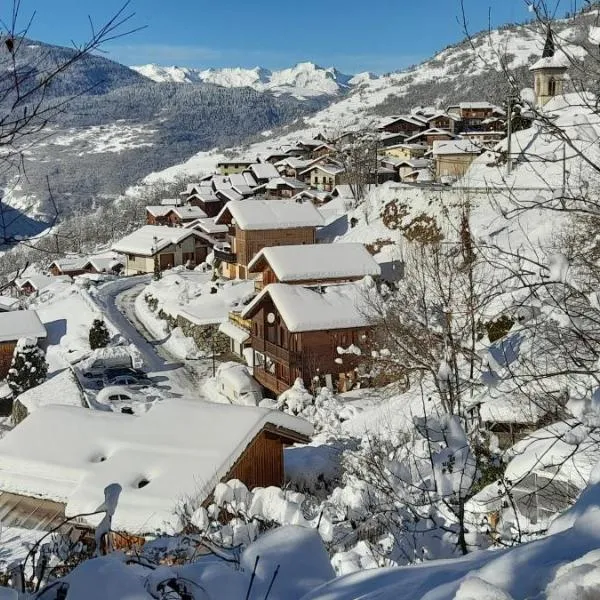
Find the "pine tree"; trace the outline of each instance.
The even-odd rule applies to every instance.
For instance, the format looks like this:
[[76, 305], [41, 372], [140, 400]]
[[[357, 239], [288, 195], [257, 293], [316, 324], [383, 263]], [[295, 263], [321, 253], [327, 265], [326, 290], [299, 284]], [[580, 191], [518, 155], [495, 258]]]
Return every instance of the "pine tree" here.
[[48, 368], [44, 351], [37, 346], [37, 341], [32, 338], [22, 338], [18, 342], [15, 348], [11, 365], [7, 378], [7, 383], [14, 394], [20, 394], [44, 382], [47, 376]]
[[109, 343], [110, 337], [108, 330], [105, 323], [102, 319], [95, 319], [89, 333], [89, 340], [90, 348], [93, 350], [106, 347]]
[[155, 281], [159, 281], [162, 277], [162, 275], [159, 262], [158, 255], [155, 255], [154, 260], [154, 271], [153, 278]]

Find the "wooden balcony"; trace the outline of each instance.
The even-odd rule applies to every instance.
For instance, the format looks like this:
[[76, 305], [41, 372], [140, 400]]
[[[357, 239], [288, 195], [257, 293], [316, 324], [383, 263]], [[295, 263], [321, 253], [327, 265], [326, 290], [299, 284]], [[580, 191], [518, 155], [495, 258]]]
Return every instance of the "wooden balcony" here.
[[228, 318], [230, 322], [244, 330], [248, 332], [252, 331], [252, 319], [246, 319], [242, 318], [240, 312], [229, 312]]
[[229, 264], [237, 264], [237, 255], [233, 252], [231, 250], [228, 244], [224, 243], [219, 243], [214, 245], [213, 250], [215, 258]]
[[293, 361], [297, 358], [297, 354], [277, 345], [262, 339], [257, 338], [253, 336], [252, 339], [252, 346], [255, 350], [264, 354], [273, 360], [289, 367]]
[[278, 379], [272, 374], [257, 366], [255, 366], [253, 370], [253, 376], [261, 385], [270, 390], [276, 394], [280, 394], [289, 389], [291, 385], [284, 381]]

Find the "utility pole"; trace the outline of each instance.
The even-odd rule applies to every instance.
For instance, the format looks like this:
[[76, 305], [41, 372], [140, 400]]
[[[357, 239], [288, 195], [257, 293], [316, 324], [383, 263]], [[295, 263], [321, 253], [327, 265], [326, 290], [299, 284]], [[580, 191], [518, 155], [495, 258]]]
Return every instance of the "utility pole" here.
[[563, 203], [566, 195], [567, 172], [566, 167], [566, 143], [563, 142], [562, 170], [562, 193]]
[[509, 93], [507, 101], [507, 175], [510, 175], [512, 171], [512, 110], [512, 103], [513, 101], [512, 94]]
[[376, 136], [374, 141], [375, 153], [375, 159], [374, 157], [375, 165], [375, 187], [378, 187], [378, 141]]

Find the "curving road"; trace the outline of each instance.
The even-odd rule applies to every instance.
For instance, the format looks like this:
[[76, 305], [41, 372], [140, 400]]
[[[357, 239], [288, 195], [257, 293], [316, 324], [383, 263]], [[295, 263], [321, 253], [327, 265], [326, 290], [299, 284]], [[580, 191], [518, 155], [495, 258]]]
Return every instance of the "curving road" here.
[[92, 296], [106, 317], [122, 335], [136, 346], [143, 358], [147, 370], [154, 380], [163, 383], [175, 393], [182, 396], [197, 398], [204, 397], [200, 391], [201, 382], [211, 374], [212, 364], [211, 360], [180, 360], [172, 356], [162, 344], [166, 340], [158, 340], [146, 329], [136, 316], [134, 306], [135, 299], [151, 279], [151, 274], [118, 279], [99, 286]]

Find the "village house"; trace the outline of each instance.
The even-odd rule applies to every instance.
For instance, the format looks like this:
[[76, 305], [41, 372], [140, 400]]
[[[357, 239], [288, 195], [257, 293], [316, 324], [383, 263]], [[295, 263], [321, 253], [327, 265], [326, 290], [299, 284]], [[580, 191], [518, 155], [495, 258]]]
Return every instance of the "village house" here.
[[322, 144], [313, 149], [310, 154], [311, 159], [316, 159], [325, 157], [335, 153], [337, 151], [336, 147], [330, 144], [326, 143], [322, 143]]
[[272, 179], [264, 186], [268, 196], [279, 198], [290, 198], [301, 191], [306, 189], [307, 185], [303, 182], [291, 177], [280, 177], [275, 179]]
[[405, 133], [387, 133], [379, 133], [378, 142], [378, 147], [386, 147], [395, 146], [404, 142], [409, 135]]
[[312, 188], [324, 191], [331, 192], [337, 185], [341, 183], [345, 173], [344, 168], [336, 164], [328, 163], [319, 163], [313, 165], [299, 174], [299, 177], [304, 181]]
[[214, 247], [215, 257], [223, 262], [222, 270], [224, 277], [246, 279], [248, 275], [247, 270], [248, 264], [263, 247], [297, 244], [314, 244], [316, 240], [316, 228], [323, 225], [323, 218], [311, 202], [300, 203], [289, 200], [274, 201], [270, 200], [245, 200], [241, 202], [229, 202], [215, 220], [216, 224], [226, 224], [229, 228], [227, 241]]
[[224, 160], [217, 163], [217, 168], [220, 174], [225, 176], [236, 173], [240, 173], [249, 167], [252, 163], [252, 161], [248, 161], [241, 159], [236, 159], [234, 160]]
[[53, 283], [60, 280], [70, 281], [70, 276], [65, 275], [53, 276], [38, 274], [28, 276], [15, 279], [11, 287], [11, 291], [13, 290], [19, 295], [29, 296], [38, 293]]
[[311, 202], [316, 206], [321, 206], [325, 204], [331, 200], [333, 192], [329, 192], [318, 190], [309, 189], [305, 189], [293, 196], [292, 199], [297, 202], [303, 202], [307, 201]]
[[479, 130], [483, 127], [483, 122], [492, 117], [505, 117], [505, 112], [500, 108], [488, 102], [483, 101], [481, 102], [462, 102], [458, 104], [447, 107], [447, 113], [460, 119], [461, 125], [460, 127], [461, 131]]
[[297, 178], [300, 172], [311, 166], [313, 162], [312, 160], [295, 157], [288, 157], [274, 164], [275, 165], [281, 176]]
[[209, 217], [213, 217], [217, 215], [227, 201], [221, 196], [216, 194], [211, 188], [196, 193], [188, 198], [188, 202], [191, 206], [195, 206], [199, 208]]
[[[3, 518], [3, 525], [29, 523], [30, 528], [45, 530], [47, 523], [81, 514], [93, 514], [104, 499], [104, 488], [111, 483], [121, 487], [117, 509], [112, 517], [112, 531], [142, 536], [166, 530], [179, 531], [182, 527], [180, 513], [184, 500], [196, 507], [210, 505], [216, 485], [237, 478], [249, 488], [274, 486], [281, 487], [284, 483], [284, 446], [309, 442], [314, 428], [306, 421], [283, 412], [256, 407], [236, 406], [192, 400], [178, 399], [159, 403], [146, 413], [136, 417], [116, 412], [93, 411], [83, 407], [50, 405], [39, 408], [0, 440], [0, 469], [2, 473], [0, 505], [11, 504], [11, 520]], [[104, 516], [100, 514], [76, 520], [79, 529], [93, 529]], [[58, 515], [58, 519], [48, 519], [48, 514]]]
[[269, 162], [263, 163], [254, 163], [249, 166], [248, 170], [252, 175], [256, 181], [258, 186], [267, 183], [271, 179], [278, 178], [280, 175], [277, 169], [273, 164]]
[[366, 276], [378, 277], [381, 271], [378, 265], [362, 243], [337, 243], [330, 244], [292, 245], [263, 248], [248, 265], [248, 273], [259, 274], [255, 281], [258, 290], [272, 283], [286, 283], [309, 286], [325, 284], [344, 283], [356, 281]]
[[403, 115], [385, 118], [381, 124], [377, 127], [378, 131], [389, 133], [400, 133], [411, 136], [427, 128], [426, 123], [421, 119], [415, 116]]
[[460, 124], [460, 119], [455, 115], [442, 112], [438, 112], [426, 118], [426, 119], [428, 129], [438, 129], [447, 130], [453, 133], [458, 129], [457, 124]]
[[156, 260], [161, 271], [167, 269], [188, 264], [197, 265], [205, 261], [208, 251], [209, 245], [205, 237], [192, 228], [169, 228], [161, 226], [146, 225], [112, 245], [113, 250], [126, 256], [125, 274], [130, 275], [154, 272]]
[[198, 219], [190, 223], [187, 223], [184, 227], [193, 229], [208, 236], [215, 242], [225, 240], [229, 229], [227, 225], [216, 224], [214, 218], [204, 218], [202, 219]]
[[406, 140], [407, 144], [421, 143], [426, 144], [430, 149], [436, 141], [450, 140], [456, 137], [454, 134], [447, 130], [432, 128], [430, 128], [414, 135]]
[[418, 158], [420, 159], [403, 160], [395, 166], [397, 170], [401, 181], [404, 181], [408, 179], [409, 175], [413, 174], [416, 171], [423, 169], [428, 169], [431, 165], [431, 160], [423, 158]]
[[38, 341], [46, 338], [47, 332], [36, 311], [30, 310], [18, 310], [7, 312], [0, 312], [0, 381], [6, 376], [10, 368], [14, 351], [18, 341], [23, 338], [30, 338]]
[[506, 137], [506, 134], [504, 130], [499, 131], [491, 130], [482, 130], [480, 131], [468, 131], [461, 133], [460, 138], [470, 140], [481, 148], [492, 148], [500, 141]]
[[291, 387], [297, 378], [301, 378], [308, 389], [312, 389], [315, 383], [340, 391], [346, 391], [354, 385], [358, 378], [357, 368], [361, 362], [363, 354], [368, 355], [367, 347], [372, 325], [369, 319], [357, 306], [359, 292], [356, 284], [338, 285], [319, 291], [296, 285], [275, 283], [267, 286], [241, 313], [242, 318], [252, 320], [251, 344], [253, 352], [253, 375], [258, 382], [274, 394], [279, 394]]
[[121, 257], [114, 255], [110, 256], [97, 256], [88, 258], [84, 266], [85, 273], [92, 274], [119, 274], [125, 266], [124, 261]]
[[482, 150], [480, 147], [469, 140], [461, 139], [447, 141], [438, 141], [434, 142], [432, 154], [435, 166], [435, 176], [438, 181], [446, 178], [451, 179], [456, 179], [464, 175], [475, 158], [481, 154]]
[[49, 266], [48, 271], [53, 276], [59, 276], [64, 275], [72, 277], [82, 274], [86, 272], [85, 267], [87, 262], [87, 258], [77, 257], [65, 257], [65, 258], [54, 260]]
[[21, 305], [20, 299], [12, 296], [4, 295], [0, 295], [0, 312], [7, 312], [20, 309]]
[[380, 149], [384, 155], [397, 158], [408, 160], [419, 158], [422, 158], [428, 150], [427, 144], [423, 143], [403, 143], [396, 145]]
[[149, 225], [170, 225], [168, 216], [170, 212], [173, 207], [169, 205], [151, 205], [146, 207], [146, 223]]

